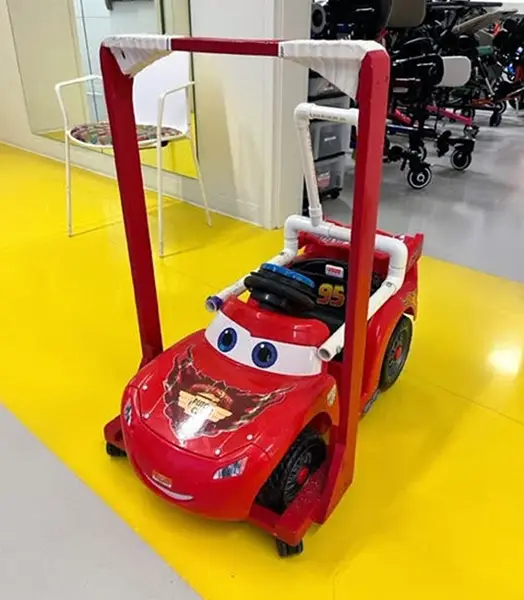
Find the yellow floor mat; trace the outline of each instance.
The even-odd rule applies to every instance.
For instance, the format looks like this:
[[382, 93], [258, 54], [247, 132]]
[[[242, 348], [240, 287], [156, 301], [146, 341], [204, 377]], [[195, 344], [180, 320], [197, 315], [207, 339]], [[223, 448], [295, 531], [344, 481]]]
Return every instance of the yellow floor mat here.
[[[359, 428], [357, 479], [329, 522], [307, 534], [303, 556], [280, 561], [270, 538], [246, 524], [213, 523], [188, 515], [155, 497], [136, 479], [126, 461], [112, 460], [105, 455], [101, 428], [118, 410], [121, 392], [139, 362], [139, 348], [130, 279], [115, 183], [87, 173], [75, 172], [75, 221], [77, 230], [90, 232], [66, 238], [62, 165], [0, 145], [0, 278], [3, 287], [0, 296], [0, 395], [7, 407], [108, 504], [203, 596], [209, 600], [323, 598], [338, 600], [472, 599], [509, 600], [524, 598], [521, 573], [524, 556], [524, 426], [522, 351], [524, 344], [524, 286], [426, 258], [421, 261], [420, 309], [411, 356], [401, 381], [379, 400]], [[209, 321], [202, 303], [207, 294], [232, 281], [278, 251], [282, 242], [281, 232], [267, 232], [218, 215], [208, 230], [202, 210], [174, 201], [166, 208], [166, 238], [175, 254], [156, 263], [165, 340], [171, 342]]]

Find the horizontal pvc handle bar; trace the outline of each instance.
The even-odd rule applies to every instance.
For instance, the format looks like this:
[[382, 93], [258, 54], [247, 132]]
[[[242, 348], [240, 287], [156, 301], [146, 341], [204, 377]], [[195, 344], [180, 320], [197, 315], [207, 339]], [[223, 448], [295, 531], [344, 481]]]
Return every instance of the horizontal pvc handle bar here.
[[301, 118], [311, 120], [316, 119], [346, 124], [357, 127], [359, 111], [355, 108], [349, 108], [349, 109], [325, 106], [318, 105], [313, 103], [300, 103], [295, 110], [295, 119], [300, 120]]

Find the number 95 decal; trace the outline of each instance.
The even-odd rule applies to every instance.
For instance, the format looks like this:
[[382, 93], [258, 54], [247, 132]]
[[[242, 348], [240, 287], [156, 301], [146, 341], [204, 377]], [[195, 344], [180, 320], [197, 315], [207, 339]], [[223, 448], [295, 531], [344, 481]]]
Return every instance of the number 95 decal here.
[[327, 283], [325, 283], [319, 286], [318, 293], [317, 304], [326, 306], [337, 307], [342, 307], [345, 302], [345, 294], [343, 285], [334, 285]]

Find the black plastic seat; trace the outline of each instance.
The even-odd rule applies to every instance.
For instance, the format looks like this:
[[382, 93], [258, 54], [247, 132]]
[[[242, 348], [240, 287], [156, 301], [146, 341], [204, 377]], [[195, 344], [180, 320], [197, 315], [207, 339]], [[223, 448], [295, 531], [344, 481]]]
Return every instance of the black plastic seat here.
[[[347, 286], [349, 271], [347, 261], [334, 260], [321, 258], [309, 259], [302, 259], [298, 258], [289, 268], [304, 275], [314, 281], [317, 298], [316, 306], [311, 310], [302, 313], [302, 317], [318, 319], [327, 325], [331, 333], [335, 331], [344, 323], [345, 317]], [[384, 281], [384, 277], [377, 273], [373, 273], [370, 295], [374, 293]]]

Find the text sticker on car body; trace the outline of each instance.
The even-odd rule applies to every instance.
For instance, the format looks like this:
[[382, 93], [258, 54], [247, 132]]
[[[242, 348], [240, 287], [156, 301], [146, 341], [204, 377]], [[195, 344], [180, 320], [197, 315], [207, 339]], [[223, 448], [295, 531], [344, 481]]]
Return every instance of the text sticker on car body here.
[[325, 269], [325, 273], [326, 275], [342, 279], [344, 278], [344, 269], [343, 267], [327, 264], [326, 263]]

